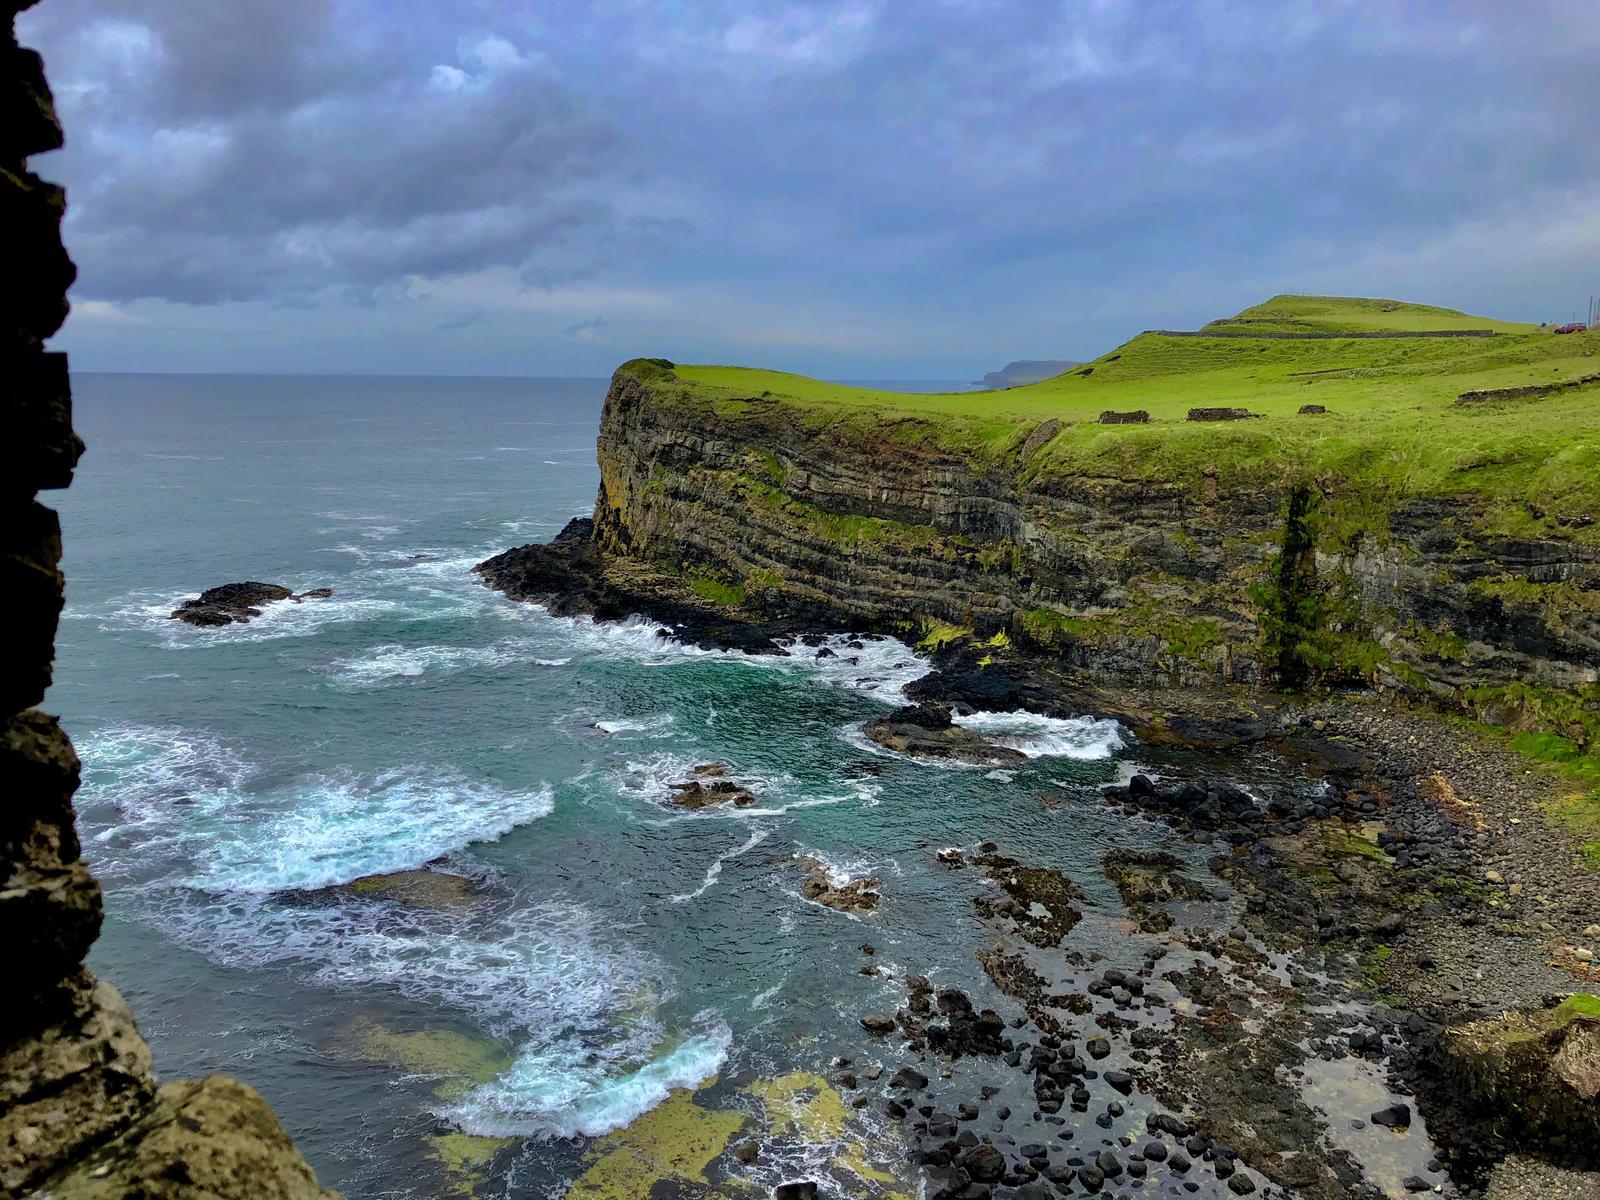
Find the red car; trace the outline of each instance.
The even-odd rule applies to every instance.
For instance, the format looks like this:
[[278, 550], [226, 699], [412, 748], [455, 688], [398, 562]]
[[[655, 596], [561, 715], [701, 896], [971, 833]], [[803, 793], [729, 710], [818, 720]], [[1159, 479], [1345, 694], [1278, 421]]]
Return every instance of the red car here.
[[1557, 334], [1568, 334], [1585, 332], [1587, 328], [1586, 324], [1579, 322], [1575, 322], [1556, 327], [1553, 332]]

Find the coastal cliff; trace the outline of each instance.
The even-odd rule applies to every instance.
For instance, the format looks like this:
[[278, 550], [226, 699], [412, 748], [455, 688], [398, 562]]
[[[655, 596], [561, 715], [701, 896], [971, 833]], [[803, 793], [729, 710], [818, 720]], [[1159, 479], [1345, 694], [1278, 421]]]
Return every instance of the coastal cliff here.
[[1584, 698], [1600, 676], [1600, 556], [1583, 513], [1553, 535], [1497, 529], [1483, 498], [1457, 493], [1398, 495], [1333, 475], [1203, 465], [1191, 475], [1155, 476], [1110, 445], [1101, 461], [1062, 466], [1048, 450], [1064, 433], [1061, 419], [1022, 420], [976, 448], [951, 447], [931, 419], [892, 414], [875, 429], [768, 394], [728, 398], [683, 385], [673, 367], [641, 360], [618, 370], [607, 397], [597, 446], [601, 477], [593, 537], [604, 555], [658, 568], [711, 608], [772, 615], [806, 613], [841, 623], [1035, 647], [1090, 671], [1135, 682], [1266, 684], [1296, 670], [1330, 683], [1362, 683], [1454, 704], [1501, 721], [1514, 721], [1547, 690]]
[[115, 988], [88, 972], [83, 961], [101, 928], [100, 889], [81, 857], [71, 800], [79, 782], [79, 763], [69, 738], [54, 718], [37, 709], [51, 680], [54, 635], [63, 600], [60, 530], [56, 514], [35, 500], [38, 490], [68, 487], [83, 445], [73, 432], [67, 356], [42, 349], [67, 316], [66, 292], [75, 271], [60, 241], [64, 191], [28, 171], [28, 156], [60, 147], [63, 138], [38, 54], [17, 46], [11, 22], [26, 3], [7, 7], [8, 37], [0, 49], [0, 237], [9, 269], [0, 302], [0, 379], [4, 379], [0, 548], [8, 663], [0, 689], [0, 856], [3, 860], [0, 911], [6, 933], [7, 1015], [0, 1033], [0, 1197], [272, 1197], [295, 1200], [326, 1196], [265, 1102], [250, 1088], [225, 1076], [160, 1085], [132, 1014]]
[[[890, 632], [920, 643], [935, 670], [905, 690], [918, 701], [862, 728], [867, 740], [918, 761], [951, 756], [955, 709], [1118, 718], [1156, 763], [1173, 750], [1248, 754], [1316, 779], [1301, 801], [1262, 804], [1242, 792], [1136, 776], [1099, 794], [1133, 822], [1157, 810], [1184, 842], [1220, 847], [1208, 870], [1244, 897], [1238, 936], [1299, 954], [1349, 999], [1378, 1002], [1403, 1023], [1391, 1076], [1417, 1104], [1464, 1194], [1515, 1200], [1594, 1186], [1592, 1074], [1596, 867], [1600, 865], [1600, 580], [1595, 338], [1571, 339], [1399, 302], [1283, 296], [1229, 321], [1258, 331], [1144, 333], [1076, 371], [1038, 385], [985, 394], [903, 396], [761, 371], [634, 360], [615, 372], [601, 417], [597, 506], [550, 543], [509, 549], [477, 568], [487, 584], [560, 615], [647, 616], [686, 640], [771, 653], [806, 653], [785, 639], [835, 631]], [[1282, 1078], [1303, 1056], [1317, 988], [1292, 968], [1281, 1011], [1252, 1026], [1214, 1013], [1148, 1037], [1170, 1079], [1163, 1097], [1293, 1195], [1367, 1195], [1318, 1123], [1367, 1113], [1324, 1105], [1318, 1117]], [[983, 966], [1001, 991], [1047, 1010], [1053, 1001], [993, 956]], [[1339, 1030], [1325, 1053], [1379, 1058], [1363, 1031]], [[1395, 1173], [1382, 1195], [1434, 1189], [1424, 1174]], [[1373, 1104], [1370, 1124], [1409, 1124], [1411, 1107]], [[1112, 863], [1123, 900], [1141, 905], [1144, 883]], [[947, 1167], [930, 1123], [921, 1162]]]

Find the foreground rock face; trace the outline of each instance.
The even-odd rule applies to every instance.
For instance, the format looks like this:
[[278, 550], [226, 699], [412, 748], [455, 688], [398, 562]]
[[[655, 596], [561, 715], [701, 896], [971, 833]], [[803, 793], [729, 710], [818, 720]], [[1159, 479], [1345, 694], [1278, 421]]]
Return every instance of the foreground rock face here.
[[252, 617], [261, 616], [262, 606], [284, 600], [292, 600], [297, 603], [309, 599], [323, 599], [332, 595], [331, 589], [320, 588], [297, 594], [285, 586], [256, 581], [223, 584], [206, 590], [195, 599], [185, 601], [170, 616], [196, 626], [209, 627], [248, 622]]
[[56, 1197], [279, 1197], [289, 1200], [326, 1196], [265, 1103], [248, 1087], [223, 1077], [157, 1087], [148, 1050], [121, 995], [85, 970], [82, 963], [101, 926], [101, 895], [80, 854], [72, 805], [80, 770], [71, 742], [53, 718], [35, 709], [50, 683], [55, 629], [62, 604], [61, 545], [56, 514], [34, 500], [37, 490], [67, 487], [83, 447], [71, 428], [70, 387], [65, 356], [42, 350], [67, 315], [65, 292], [75, 273], [59, 239], [64, 194], [27, 170], [27, 156], [60, 147], [62, 136], [38, 56], [17, 46], [9, 20], [20, 6], [12, 4], [0, 60], [0, 253], [10, 268], [0, 286], [0, 424], [0, 616], [7, 630], [7, 665], [0, 678], [0, 926], [6, 930], [7, 981], [0, 1027], [0, 1200], [40, 1193]]

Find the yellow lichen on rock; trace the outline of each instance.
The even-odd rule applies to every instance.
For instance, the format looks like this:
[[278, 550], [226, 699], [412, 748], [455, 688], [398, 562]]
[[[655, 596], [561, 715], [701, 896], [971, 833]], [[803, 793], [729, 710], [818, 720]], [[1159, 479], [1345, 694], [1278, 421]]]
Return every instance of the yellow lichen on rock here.
[[[810, 1145], [836, 1148], [831, 1164], [835, 1170], [847, 1172], [866, 1183], [878, 1185], [874, 1193], [900, 1182], [891, 1172], [870, 1164], [864, 1140], [850, 1129], [848, 1108], [839, 1091], [818, 1075], [800, 1071], [753, 1083], [745, 1091], [761, 1101], [766, 1118], [768, 1136], [776, 1140], [788, 1138]], [[880, 1192], [891, 1200], [897, 1196], [896, 1192]]]
[[597, 1141], [595, 1160], [572, 1185], [567, 1194], [568, 1200], [645, 1200], [658, 1182], [669, 1179], [706, 1184], [705, 1171], [722, 1154], [748, 1118], [742, 1113], [704, 1108], [694, 1103], [693, 1094], [686, 1090], [675, 1090], [662, 1103], [634, 1120], [630, 1125]]
[[809, 1144], [827, 1144], [839, 1141], [844, 1137], [847, 1111], [839, 1092], [818, 1075], [802, 1072], [795, 1072], [751, 1084], [746, 1092], [762, 1101], [770, 1135], [776, 1138], [790, 1136]]
[[501, 1150], [515, 1142], [515, 1138], [482, 1137], [459, 1132], [428, 1135], [429, 1155], [440, 1164], [446, 1175], [450, 1195], [473, 1197], [484, 1180], [486, 1169]]

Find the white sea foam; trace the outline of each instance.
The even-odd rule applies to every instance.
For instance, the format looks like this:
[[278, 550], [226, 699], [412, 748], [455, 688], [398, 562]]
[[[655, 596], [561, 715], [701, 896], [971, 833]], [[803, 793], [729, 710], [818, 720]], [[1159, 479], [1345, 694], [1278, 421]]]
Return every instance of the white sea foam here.
[[446, 673], [473, 668], [495, 668], [521, 661], [541, 661], [532, 658], [528, 640], [507, 639], [489, 646], [473, 647], [427, 645], [410, 647], [394, 644], [377, 646], [360, 655], [336, 660], [328, 666], [337, 682], [352, 687], [380, 686], [427, 673]]
[[514, 1063], [504, 1074], [474, 1089], [443, 1114], [474, 1134], [537, 1136], [598, 1134], [626, 1123], [664, 1098], [670, 1088], [697, 1084], [716, 1072], [728, 1050], [732, 1035], [714, 1013], [701, 1014], [689, 1036], [676, 1041], [664, 1033], [657, 1014], [668, 993], [659, 963], [649, 956], [607, 942], [581, 907], [557, 902], [496, 916], [417, 910], [376, 898], [337, 895], [318, 905], [291, 905], [263, 896], [218, 897], [180, 890], [167, 897], [155, 919], [171, 936], [226, 967], [293, 970], [314, 985], [341, 991], [376, 989], [468, 1014], [489, 1033], [519, 1043]]
[[181, 884], [215, 892], [256, 893], [319, 888], [369, 875], [416, 867], [474, 843], [496, 840], [512, 829], [546, 816], [554, 807], [550, 788], [510, 789], [436, 768], [402, 768], [371, 774], [309, 774], [284, 784], [254, 787], [261, 770], [212, 737], [184, 730], [123, 726], [82, 739], [81, 750], [86, 767], [84, 802], [90, 825], [105, 824], [93, 837], [96, 866], [113, 877]]
[[1089, 717], [1055, 718], [1022, 711], [1004, 713], [978, 712], [953, 717], [956, 723], [982, 736], [993, 744], [1017, 750], [1031, 758], [1050, 757], [1065, 757], [1078, 760], [1096, 760], [1108, 758], [1125, 745], [1122, 727], [1114, 720]]
[[789, 659], [769, 659], [776, 665], [791, 663], [815, 672], [818, 678], [829, 685], [866, 694], [886, 703], [900, 704], [905, 702], [905, 687], [928, 674], [932, 668], [926, 659], [920, 658], [905, 643], [890, 637], [873, 636], [831, 635], [815, 647], [793, 640], [781, 643], [790, 655]]
[[626, 762], [624, 769], [609, 776], [618, 793], [628, 797], [644, 800], [665, 810], [675, 820], [749, 819], [782, 815], [795, 810], [855, 801], [871, 805], [882, 789], [875, 782], [866, 780], [846, 781], [832, 788], [806, 788], [792, 774], [737, 771], [726, 777], [756, 793], [757, 803], [742, 808], [729, 804], [713, 805], [696, 810], [686, 810], [672, 803], [674, 784], [693, 777], [693, 767], [705, 759], [666, 754]]
[[394, 771], [370, 776], [311, 777], [268, 786], [259, 768], [213, 736], [173, 729], [122, 727], [83, 739], [85, 826], [101, 826], [94, 854], [97, 869], [126, 880], [121, 891], [131, 911], [218, 964], [235, 969], [291, 971], [309, 985], [342, 991], [379, 990], [469, 1016], [487, 1032], [519, 1045], [513, 1068], [470, 1093], [449, 1115], [470, 1131], [562, 1136], [614, 1129], [659, 1102], [672, 1087], [695, 1085], [717, 1070], [732, 1040], [726, 1026], [709, 1013], [682, 1038], [662, 1029], [661, 1007], [671, 994], [663, 967], [653, 957], [616, 942], [582, 907], [561, 896], [535, 902], [501, 896], [461, 911], [414, 908], [376, 895], [302, 890], [419, 864], [550, 812], [549, 789], [518, 792], [429, 770]]
[[[314, 636], [326, 625], [372, 619], [401, 611], [403, 606], [394, 599], [338, 589], [332, 597], [300, 601], [286, 600], [269, 603], [247, 622], [213, 627], [196, 627], [172, 618], [171, 613], [182, 603], [198, 593], [136, 591], [109, 605], [72, 612], [73, 619], [95, 619], [108, 632], [130, 629], [155, 636], [171, 649], [200, 648], [222, 644], [257, 642], [281, 638]], [[304, 588], [322, 585], [306, 581]]]
[[541, 620], [555, 622], [560, 634], [583, 655], [625, 659], [644, 666], [664, 666], [689, 661], [724, 660], [772, 670], [807, 673], [824, 684], [862, 693], [889, 704], [904, 703], [904, 687], [930, 673], [931, 666], [904, 643], [893, 638], [871, 635], [830, 635], [814, 646], [793, 639], [777, 643], [784, 654], [759, 654], [738, 650], [711, 649], [680, 641], [664, 624], [636, 615], [620, 621], [598, 621], [586, 615], [556, 618], [540, 605], [515, 605], [509, 609], [535, 613]]
[[672, 895], [669, 899], [674, 903], [685, 903], [693, 900], [704, 894], [716, 883], [726, 862], [747, 852], [766, 839], [770, 831], [763, 829], [758, 829], [741, 845], [723, 853], [714, 859], [706, 871], [701, 885], [692, 892]]
[[484, 1136], [596, 1136], [621, 1128], [660, 1103], [675, 1088], [695, 1088], [719, 1071], [733, 1042], [730, 1029], [715, 1013], [706, 1012], [696, 1018], [695, 1032], [673, 1044], [664, 1040], [648, 1046], [646, 1037], [632, 1038], [601, 1056], [582, 1046], [529, 1047], [505, 1074], [477, 1087], [443, 1113], [469, 1133]]
[[677, 722], [673, 713], [661, 713], [649, 717], [631, 718], [609, 718], [593, 721], [594, 728], [611, 735], [631, 735], [666, 736]]

